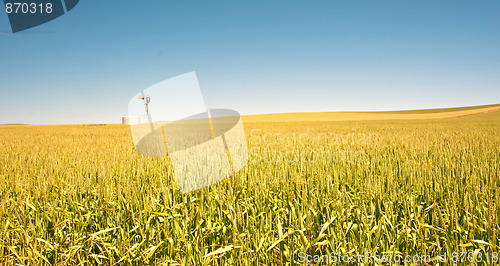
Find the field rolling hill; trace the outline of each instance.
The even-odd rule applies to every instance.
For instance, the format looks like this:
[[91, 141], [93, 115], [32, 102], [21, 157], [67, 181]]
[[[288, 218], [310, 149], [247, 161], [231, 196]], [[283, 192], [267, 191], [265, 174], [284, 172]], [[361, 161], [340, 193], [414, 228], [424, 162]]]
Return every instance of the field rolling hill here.
[[427, 119], [437, 119], [463, 117], [485, 113], [500, 111], [500, 104], [496, 104], [494, 105], [489, 105], [466, 107], [452, 108], [430, 109], [419, 110], [399, 111], [364, 112], [314, 112], [292, 113], [282, 113], [258, 115], [251, 115], [243, 116], [243, 122], [290, 122], [323, 121], [352, 121], [375, 120], [404, 120]]

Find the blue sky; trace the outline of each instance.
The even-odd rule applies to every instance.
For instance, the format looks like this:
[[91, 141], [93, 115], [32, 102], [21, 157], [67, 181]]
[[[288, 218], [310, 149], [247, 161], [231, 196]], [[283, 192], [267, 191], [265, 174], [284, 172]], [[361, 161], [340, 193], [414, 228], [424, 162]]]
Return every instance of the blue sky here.
[[331, 1], [279, 0], [255, 1], [82, 1], [66, 15], [43, 25], [12, 35], [5, 11], [0, 10], [0, 123], [18, 122], [36, 124], [81, 123], [119, 123], [121, 115], [126, 115], [128, 102], [139, 91], [168, 78], [192, 71], [196, 72], [208, 107], [231, 108], [245, 114], [305, 111], [392, 110], [476, 105], [500, 103], [500, 1], [494, 1], [369, 0]]

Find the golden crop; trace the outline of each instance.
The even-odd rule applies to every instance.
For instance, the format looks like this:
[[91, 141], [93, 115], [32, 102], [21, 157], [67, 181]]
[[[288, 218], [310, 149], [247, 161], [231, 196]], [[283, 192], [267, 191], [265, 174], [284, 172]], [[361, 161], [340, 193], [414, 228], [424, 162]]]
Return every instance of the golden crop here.
[[168, 157], [147, 157], [136, 154], [128, 127], [119, 125], [93, 126], [0, 126], [0, 262], [7, 265], [20, 264], [168, 264], [193, 265], [208, 264], [269, 265], [298, 263], [298, 252], [321, 255], [333, 252], [340, 254], [374, 253], [431, 254], [434, 259], [437, 254], [466, 251], [487, 253], [499, 252], [500, 168], [500, 111], [448, 119], [437, 115], [427, 119], [342, 121], [268, 122], [245, 122], [250, 162], [235, 175], [213, 186], [185, 194], [179, 192]]

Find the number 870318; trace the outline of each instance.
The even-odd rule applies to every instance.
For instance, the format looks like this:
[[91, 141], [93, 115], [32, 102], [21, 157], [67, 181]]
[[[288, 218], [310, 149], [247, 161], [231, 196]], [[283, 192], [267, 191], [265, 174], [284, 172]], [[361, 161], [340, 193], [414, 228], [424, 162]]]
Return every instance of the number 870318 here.
[[6, 3], [6, 13], [9, 14], [13, 13], [17, 14], [20, 13], [27, 14], [44, 13], [48, 13], [48, 14], [52, 13], [53, 9], [52, 8], [52, 3], [42, 3], [38, 4], [34, 3]]

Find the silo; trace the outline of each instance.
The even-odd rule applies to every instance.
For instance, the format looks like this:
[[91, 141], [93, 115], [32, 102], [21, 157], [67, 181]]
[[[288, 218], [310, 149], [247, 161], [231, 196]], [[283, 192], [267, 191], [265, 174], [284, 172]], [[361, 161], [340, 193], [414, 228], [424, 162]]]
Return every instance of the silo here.
[[125, 125], [136, 125], [140, 123], [140, 117], [138, 116], [123, 116], [122, 119], [122, 124]]

